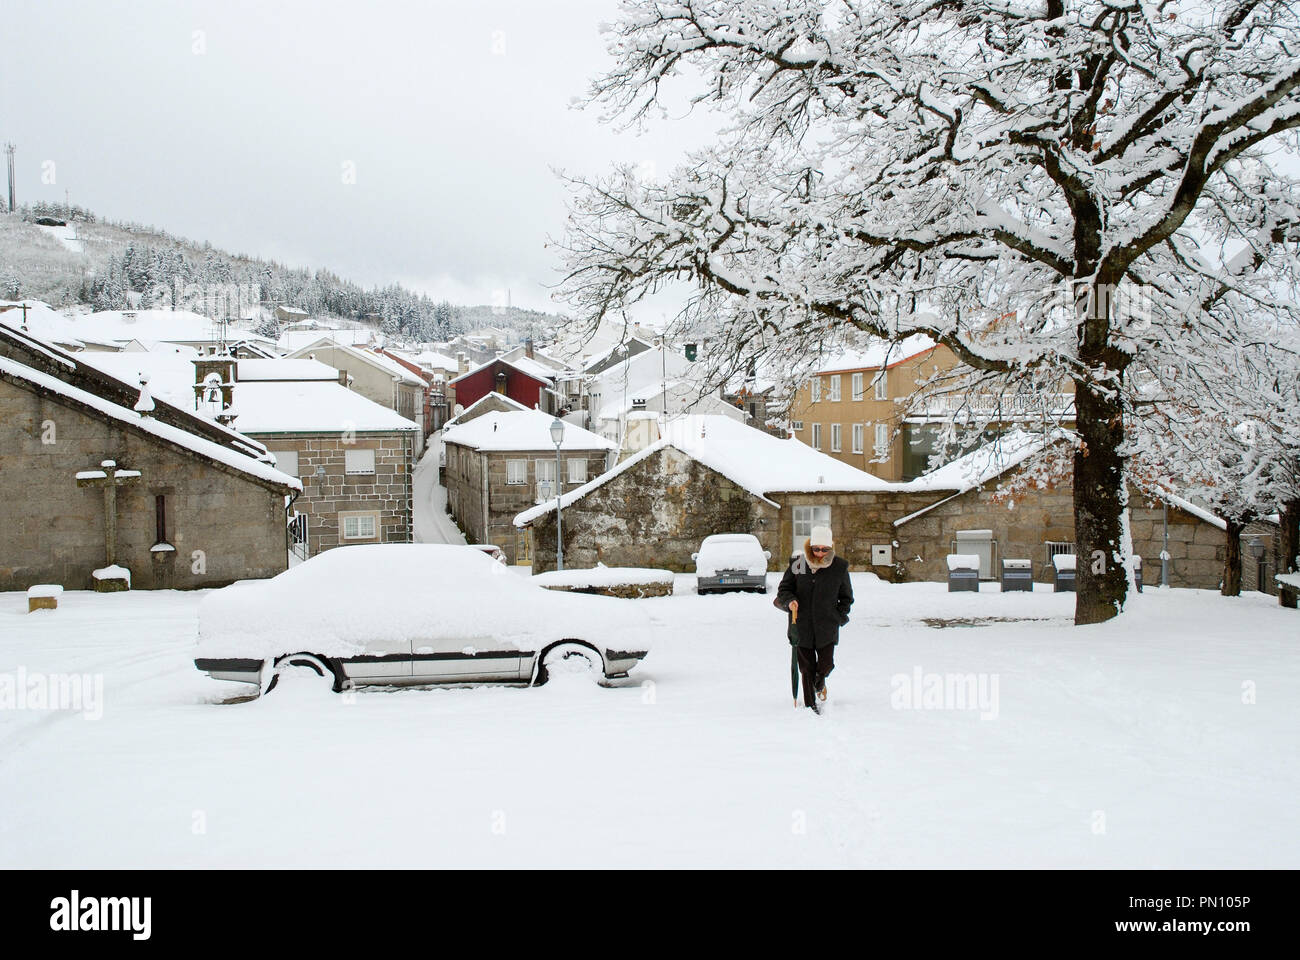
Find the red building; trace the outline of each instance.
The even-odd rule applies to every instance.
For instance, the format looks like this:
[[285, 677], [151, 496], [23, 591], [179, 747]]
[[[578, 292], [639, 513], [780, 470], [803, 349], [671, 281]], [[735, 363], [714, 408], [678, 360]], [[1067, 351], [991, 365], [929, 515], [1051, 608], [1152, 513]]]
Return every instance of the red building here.
[[509, 361], [498, 357], [452, 380], [450, 386], [454, 388], [457, 406], [467, 408], [491, 392], [501, 393], [530, 409], [536, 407], [547, 413], [554, 413], [556, 409], [552, 382], [527, 372]]

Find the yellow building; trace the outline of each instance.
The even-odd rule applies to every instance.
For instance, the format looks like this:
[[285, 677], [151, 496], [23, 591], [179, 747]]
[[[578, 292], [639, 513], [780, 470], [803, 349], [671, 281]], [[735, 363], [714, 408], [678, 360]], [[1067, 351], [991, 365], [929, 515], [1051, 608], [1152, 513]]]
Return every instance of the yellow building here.
[[995, 415], [995, 423], [1031, 428], [1047, 416], [1073, 421], [1072, 386], [1050, 396], [979, 396], [966, 393], [937, 396], [909, 410], [908, 401], [921, 384], [937, 373], [957, 367], [959, 361], [949, 348], [918, 334], [894, 345], [882, 342], [867, 350], [835, 359], [799, 388], [791, 404], [790, 423], [793, 436], [811, 447], [888, 481], [907, 481], [927, 472], [930, 455], [938, 451], [938, 435], [943, 425], [964, 414]]

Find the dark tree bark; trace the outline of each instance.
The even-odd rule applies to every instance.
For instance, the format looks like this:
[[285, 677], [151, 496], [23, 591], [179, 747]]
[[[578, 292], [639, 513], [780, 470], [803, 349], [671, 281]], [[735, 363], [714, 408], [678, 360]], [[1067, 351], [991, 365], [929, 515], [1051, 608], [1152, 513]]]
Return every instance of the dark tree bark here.
[[1122, 460], [1117, 453], [1123, 438], [1122, 420], [1119, 400], [1080, 387], [1076, 393], [1077, 420], [1083, 445], [1074, 456], [1074, 499], [1076, 543], [1079, 556], [1077, 574], [1076, 625], [1098, 623], [1115, 617], [1126, 601], [1127, 577], [1124, 568], [1115, 558], [1121, 543], [1121, 529], [1123, 478]]
[[1239, 596], [1241, 591], [1242, 568], [1241, 559], [1241, 535], [1246, 523], [1240, 520], [1228, 518], [1226, 522], [1225, 541], [1226, 550], [1223, 580], [1221, 591], [1222, 596]]
[[[1293, 499], [1285, 503], [1281, 512], [1281, 547], [1279, 561], [1279, 573], [1297, 573], [1297, 553], [1300, 553], [1300, 499]], [[1297, 608], [1297, 589], [1278, 584], [1279, 605], [1293, 609]]]

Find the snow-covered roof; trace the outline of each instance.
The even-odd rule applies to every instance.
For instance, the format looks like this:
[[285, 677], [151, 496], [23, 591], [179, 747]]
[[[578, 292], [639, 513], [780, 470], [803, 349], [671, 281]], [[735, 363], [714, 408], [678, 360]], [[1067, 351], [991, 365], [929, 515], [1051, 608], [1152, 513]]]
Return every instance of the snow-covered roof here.
[[[555, 446], [550, 435], [550, 427], [556, 417], [537, 410], [522, 410], [507, 412], [490, 412], [448, 428], [444, 426], [443, 436], [444, 442], [462, 445], [481, 451], [518, 451], [554, 450]], [[565, 422], [565, 429], [561, 446], [561, 450], [614, 450], [617, 446], [608, 440], [569, 422]]]
[[369, 328], [353, 329], [335, 329], [313, 325], [308, 329], [288, 329], [282, 332], [277, 342], [278, 346], [287, 352], [296, 352], [301, 349], [323, 342], [332, 344], [352, 346], [369, 344], [375, 340], [375, 331]]
[[1216, 515], [1206, 508], [1197, 504], [1192, 501], [1167, 491], [1161, 491], [1158, 495], [1164, 499], [1170, 504], [1226, 532], [1227, 526], [1226, 521]]
[[286, 359], [244, 359], [237, 362], [236, 379], [241, 382], [256, 381], [337, 381], [339, 373], [335, 368], [314, 359], [300, 358]]
[[503, 402], [508, 406], [521, 411], [526, 411], [530, 408], [508, 396], [494, 391], [486, 394], [445, 423], [443, 429], [469, 421], [467, 415], [480, 406], [494, 399]]
[[878, 369], [882, 367], [890, 367], [935, 347], [935, 341], [923, 334], [914, 334], [899, 342], [876, 339], [863, 349], [847, 350], [831, 358], [818, 367], [817, 373], [821, 374], [857, 370]]
[[419, 431], [419, 425], [387, 408], [333, 381], [317, 380], [291, 381], [254, 381], [240, 381], [233, 391], [233, 406], [237, 414], [235, 425], [241, 432], [253, 434], [280, 433], [326, 433], [350, 430], [362, 432], [383, 431]]
[[[1018, 465], [1043, 448], [1047, 438], [1042, 434], [1016, 429], [928, 473], [900, 485], [900, 490], [911, 491], [952, 490], [963, 492], [978, 486]], [[1059, 439], [1059, 435], [1052, 433], [1052, 439]]]
[[[689, 415], [672, 420], [661, 427], [662, 438], [600, 476], [563, 496], [560, 504], [566, 507], [669, 445], [721, 474], [769, 504], [776, 505], [769, 495], [784, 492], [852, 492], [893, 490], [898, 486], [835, 459], [793, 439], [782, 439], [722, 415]], [[555, 501], [550, 501], [520, 513], [514, 520], [515, 526], [523, 526], [555, 508]]]
[[[86, 314], [73, 318], [73, 329], [84, 333], [77, 333], [80, 338], [92, 337], [124, 343], [134, 340], [179, 343], [215, 341], [221, 334], [218, 320], [185, 310], [144, 309], [135, 311], [103, 311]], [[247, 339], [253, 336], [252, 330], [230, 324], [225, 332], [226, 340]]]
[[458, 361], [437, 351], [427, 350], [411, 357], [411, 360], [420, 366], [438, 370], [454, 371], [458, 370]]
[[427, 384], [422, 378], [391, 358], [361, 347], [356, 347], [340, 342], [321, 341], [319, 337], [316, 341], [292, 351], [292, 358], [308, 358], [315, 348], [332, 348], [387, 372], [392, 376], [408, 384], [423, 387]]
[[175, 426], [141, 414], [94, 394], [5, 357], [0, 357], [0, 373], [28, 382], [53, 394], [96, 410], [131, 428], [184, 448], [209, 460], [235, 469], [264, 481], [295, 490], [302, 490], [300, 481], [259, 460]]
[[93, 344], [118, 346], [118, 342], [97, 336], [91, 331], [76, 324], [72, 318], [56, 311], [44, 302], [29, 299], [17, 301], [0, 301], [0, 322], [17, 330], [24, 330], [33, 336], [45, 341], [78, 349], [85, 344]]
[[974, 450], [911, 481], [894, 485], [901, 492], [954, 491], [951, 495], [894, 521], [894, 527], [900, 527], [1017, 466], [1042, 449], [1048, 441], [1060, 439], [1061, 434], [1054, 432], [1047, 436], [1014, 429], [999, 438]]
[[507, 360], [503, 357], [495, 357], [452, 379], [449, 383], [453, 385], [497, 363], [505, 364], [544, 384], [554, 380], [555, 372], [525, 358], [521, 358], [517, 360]]
[[546, 380], [554, 380], [559, 370], [526, 356], [521, 356], [508, 361], [515, 367], [539, 379]]
[[137, 384], [143, 376], [148, 379], [150, 394], [188, 412], [195, 412], [195, 366], [193, 361], [199, 357], [198, 351], [177, 344], [173, 349], [131, 351], [118, 353], [101, 353], [89, 352], [77, 355], [78, 361], [132, 385]]

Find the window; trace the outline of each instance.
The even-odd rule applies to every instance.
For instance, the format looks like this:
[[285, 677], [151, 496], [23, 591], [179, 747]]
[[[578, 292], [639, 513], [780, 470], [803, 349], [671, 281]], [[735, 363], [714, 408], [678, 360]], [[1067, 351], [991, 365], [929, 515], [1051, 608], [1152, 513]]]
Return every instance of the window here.
[[535, 462], [537, 485], [537, 497], [539, 502], [556, 497], [556, 465], [554, 460], [548, 459], [540, 459]]
[[567, 480], [569, 484], [582, 484], [587, 482], [588, 476], [588, 466], [586, 458], [571, 458], [566, 459], [567, 467]]
[[877, 400], [888, 400], [887, 377], [887, 371], [882, 369], [876, 376], [873, 381], [874, 387], [874, 398]]
[[853, 425], [852, 432], [852, 452], [856, 454], [860, 454], [864, 453], [864, 440], [865, 428], [864, 424], [859, 423]]
[[155, 509], [156, 537], [155, 544], [163, 544], [167, 542], [166, 529], [166, 518], [165, 495], [160, 494], [155, 496]]
[[812, 447], [816, 450], [821, 450], [822, 446], [822, 429], [821, 424], [814, 423], [811, 428], [812, 432]]
[[881, 460], [888, 461], [890, 453], [890, 430], [888, 424], [879, 423], [875, 425], [875, 457]]
[[360, 449], [354, 450], [350, 449], [345, 451], [345, 474], [375, 474], [375, 453], [373, 449]]
[[299, 477], [299, 456], [297, 451], [272, 451], [275, 457], [278, 470], [291, 476]]
[[791, 430], [794, 432], [802, 432], [804, 428], [803, 420], [795, 420], [791, 422]]
[[851, 381], [852, 401], [860, 401], [863, 399], [864, 391], [863, 385], [864, 377], [863, 373], [853, 373]]
[[811, 389], [811, 402], [814, 403], [820, 402], [821, 398], [821, 377], [814, 377], [811, 382], [810, 391]]
[[339, 513], [341, 534], [342, 540], [376, 540], [378, 525], [378, 515], [374, 513]]
[[831, 424], [831, 452], [840, 452], [842, 449], [842, 429], [840, 424]]
[[831, 509], [829, 505], [823, 506], [794, 506], [792, 513], [792, 547], [795, 554], [801, 553], [813, 527], [820, 525], [830, 526], [831, 520]]
[[527, 460], [519, 459], [514, 459], [506, 461], [507, 471], [507, 485], [522, 485], [527, 483]]
[[830, 394], [829, 399], [833, 402], [839, 402], [841, 399], [841, 375], [833, 375], [829, 377], [830, 383]]

